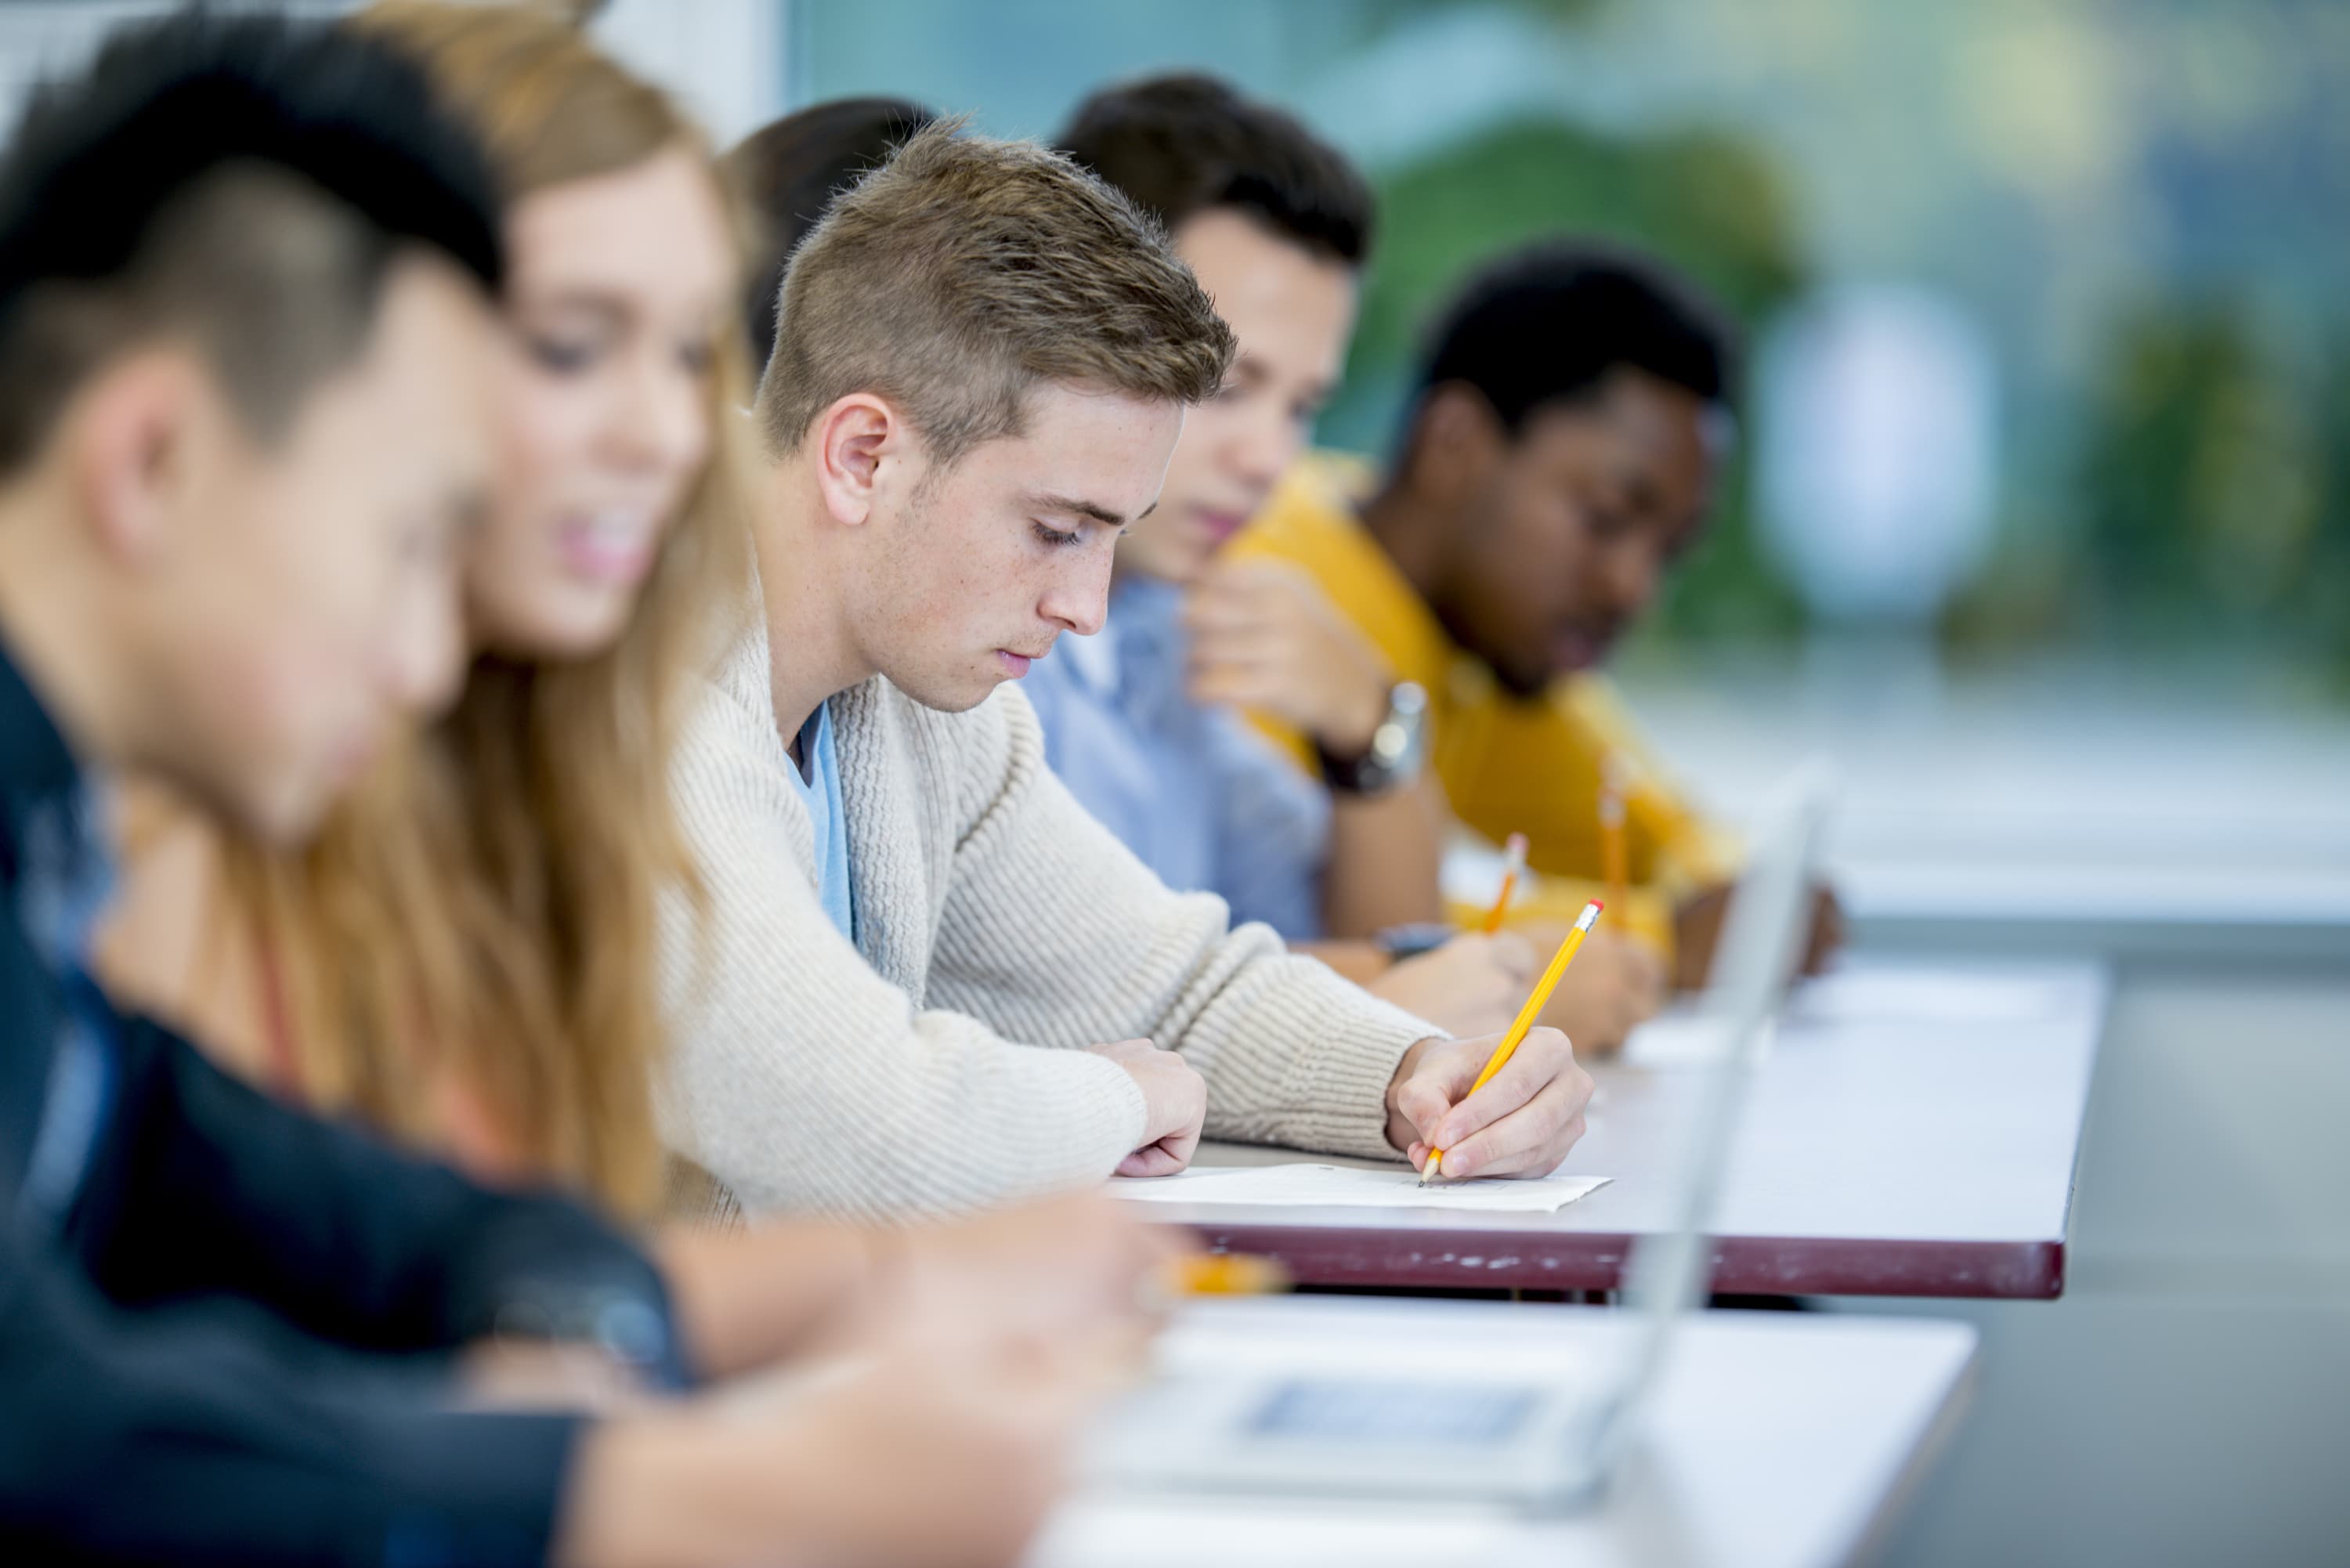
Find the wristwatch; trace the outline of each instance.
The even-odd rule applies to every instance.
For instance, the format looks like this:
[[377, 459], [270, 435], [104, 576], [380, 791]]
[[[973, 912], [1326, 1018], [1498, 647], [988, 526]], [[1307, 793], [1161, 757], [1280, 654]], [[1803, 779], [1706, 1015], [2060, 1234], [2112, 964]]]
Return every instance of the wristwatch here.
[[1388, 711], [1375, 729], [1367, 750], [1357, 758], [1337, 758], [1316, 744], [1325, 784], [1338, 793], [1369, 798], [1384, 796], [1412, 783], [1419, 774], [1425, 757], [1425, 723], [1429, 699], [1424, 690], [1415, 682], [1402, 681], [1389, 689]]

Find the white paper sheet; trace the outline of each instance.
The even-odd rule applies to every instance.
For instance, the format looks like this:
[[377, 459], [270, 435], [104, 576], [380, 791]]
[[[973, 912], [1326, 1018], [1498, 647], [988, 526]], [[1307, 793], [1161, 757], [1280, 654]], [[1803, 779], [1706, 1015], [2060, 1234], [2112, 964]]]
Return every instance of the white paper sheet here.
[[1436, 1182], [1424, 1187], [1409, 1168], [1372, 1169], [1309, 1163], [1196, 1168], [1161, 1179], [1114, 1179], [1107, 1188], [1111, 1196], [1130, 1200], [1314, 1207], [1425, 1208], [1487, 1211], [1554, 1212], [1608, 1182], [1609, 1177], [1554, 1177], [1519, 1180], [1503, 1179]]

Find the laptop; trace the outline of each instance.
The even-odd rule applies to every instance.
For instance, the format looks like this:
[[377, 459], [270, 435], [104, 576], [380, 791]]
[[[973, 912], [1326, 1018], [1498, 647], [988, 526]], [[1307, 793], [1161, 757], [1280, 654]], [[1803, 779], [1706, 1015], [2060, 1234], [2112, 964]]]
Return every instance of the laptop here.
[[1708, 1233], [1754, 1060], [1790, 986], [1807, 932], [1812, 887], [1833, 791], [1829, 770], [1809, 763], [1775, 787], [1754, 823], [1752, 855], [1733, 896], [1700, 1009], [1715, 1042], [1671, 1177], [1670, 1228], [1638, 1241], [1627, 1268], [1624, 1311], [1604, 1347], [1457, 1344], [1433, 1334], [1403, 1368], [1376, 1369], [1376, 1351], [1322, 1324], [1312, 1338], [1283, 1332], [1279, 1302], [1238, 1303], [1189, 1314], [1161, 1342], [1155, 1379], [1116, 1409], [1087, 1457], [1088, 1479], [1105, 1489], [1473, 1501], [1560, 1512], [1595, 1497], [1619, 1464], [1682, 1315], [1703, 1305], [1711, 1272]]

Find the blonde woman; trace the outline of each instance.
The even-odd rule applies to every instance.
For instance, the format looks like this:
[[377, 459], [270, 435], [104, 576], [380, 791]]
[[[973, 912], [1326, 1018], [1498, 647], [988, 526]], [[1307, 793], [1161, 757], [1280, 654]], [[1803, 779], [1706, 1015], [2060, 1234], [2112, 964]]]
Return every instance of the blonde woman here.
[[[131, 896], [111, 948], [119, 978], [178, 1015], [234, 1065], [300, 1104], [358, 1115], [491, 1179], [555, 1178], [639, 1219], [658, 1206], [662, 1164], [650, 1085], [661, 1041], [653, 958], [659, 890], [692, 878], [669, 805], [664, 767], [687, 680], [728, 632], [727, 607], [742, 602], [745, 553], [735, 470], [741, 379], [733, 235], [702, 137], [669, 102], [557, 23], [513, 11], [405, 3], [375, 6], [356, 22], [421, 56], [452, 104], [483, 129], [507, 192], [513, 268], [498, 483], [467, 566], [468, 629], [477, 653], [452, 711], [409, 751], [379, 765], [314, 848], [296, 861], [213, 842], [203, 828], [140, 812]], [[209, 888], [224, 914], [197, 938], [184, 914]]]

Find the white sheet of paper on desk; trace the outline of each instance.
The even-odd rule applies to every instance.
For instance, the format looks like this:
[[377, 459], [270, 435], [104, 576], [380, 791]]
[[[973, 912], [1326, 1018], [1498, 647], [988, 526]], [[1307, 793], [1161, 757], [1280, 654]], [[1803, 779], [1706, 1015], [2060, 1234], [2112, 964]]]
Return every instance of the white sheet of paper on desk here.
[[1489, 1211], [1554, 1212], [1611, 1180], [1606, 1177], [1561, 1177], [1441, 1181], [1423, 1187], [1409, 1168], [1372, 1169], [1310, 1163], [1195, 1168], [1167, 1178], [1112, 1179], [1107, 1189], [1114, 1198], [1151, 1201], [1310, 1207], [1421, 1208]]

